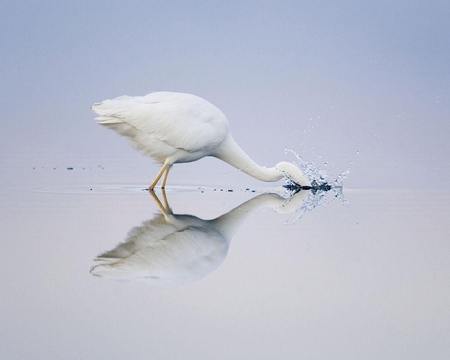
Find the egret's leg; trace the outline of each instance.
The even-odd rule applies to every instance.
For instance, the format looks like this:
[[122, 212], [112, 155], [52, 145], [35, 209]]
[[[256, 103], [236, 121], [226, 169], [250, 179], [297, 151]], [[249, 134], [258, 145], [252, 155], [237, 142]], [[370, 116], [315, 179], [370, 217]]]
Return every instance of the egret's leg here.
[[159, 180], [163, 174], [167, 169], [169, 166], [170, 168], [170, 164], [166, 163], [165, 163], [160, 170], [150, 185], [148, 189], [149, 190], [153, 190]]
[[165, 189], [165, 186], [168, 174], [171, 168], [172, 164], [168, 164], [170, 165], [167, 167], [165, 172], [164, 173], [161, 185], [161, 189]]

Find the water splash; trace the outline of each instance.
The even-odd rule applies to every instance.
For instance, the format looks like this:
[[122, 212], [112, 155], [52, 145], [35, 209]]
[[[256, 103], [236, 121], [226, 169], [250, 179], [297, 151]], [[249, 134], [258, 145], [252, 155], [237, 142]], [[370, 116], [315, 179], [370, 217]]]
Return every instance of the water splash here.
[[330, 190], [333, 194], [333, 199], [340, 199], [343, 205], [348, 205], [348, 201], [343, 194], [343, 181], [351, 171], [347, 170], [342, 173], [335, 179], [331, 181], [327, 180], [330, 176], [326, 170], [320, 169], [311, 162], [304, 161], [294, 150], [286, 149], [286, 153], [293, 153], [297, 160], [293, 163], [298, 166], [307, 177], [311, 183], [311, 187], [303, 187], [299, 185], [289, 177], [285, 178], [287, 183], [284, 187], [291, 196], [302, 190], [310, 190], [307, 197], [299, 208], [295, 211], [298, 215], [292, 223], [293, 224], [297, 221], [307, 212], [311, 211], [318, 206], [326, 206], [327, 195]]

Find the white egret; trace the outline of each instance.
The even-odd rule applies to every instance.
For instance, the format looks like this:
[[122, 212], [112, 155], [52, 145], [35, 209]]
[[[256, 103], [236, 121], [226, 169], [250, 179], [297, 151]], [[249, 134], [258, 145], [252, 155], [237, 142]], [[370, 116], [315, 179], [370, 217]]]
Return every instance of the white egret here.
[[224, 114], [216, 107], [207, 101], [197, 96], [183, 93], [165, 92], [155, 92], [142, 97], [122, 96], [94, 104], [91, 109], [99, 115], [96, 119], [98, 123], [114, 130], [129, 139], [132, 145], [163, 165], [150, 185], [149, 190], [153, 189], [162, 176], [161, 188], [165, 187], [167, 176], [171, 167], [175, 163], [182, 163], [195, 161], [207, 156], [212, 156], [222, 160], [249, 175], [262, 181], [273, 182], [287, 176], [301, 186], [310, 186], [309, 181], [299, 168], [290, 162], [281, 162], [271, 168], [266, 168], [255, 163], [240, 147], [234, 140], [230, 132], [228, 122]]

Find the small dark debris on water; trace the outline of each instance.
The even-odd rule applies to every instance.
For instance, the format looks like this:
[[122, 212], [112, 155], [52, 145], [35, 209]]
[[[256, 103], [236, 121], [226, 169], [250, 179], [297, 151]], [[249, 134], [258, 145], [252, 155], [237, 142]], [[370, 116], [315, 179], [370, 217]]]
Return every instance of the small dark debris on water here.
[[67, 167], [67, 170], [73, 170], [73, 167]]
[[233, 192], [233, 190], [231, 189], [229, 189], [228, 192]]

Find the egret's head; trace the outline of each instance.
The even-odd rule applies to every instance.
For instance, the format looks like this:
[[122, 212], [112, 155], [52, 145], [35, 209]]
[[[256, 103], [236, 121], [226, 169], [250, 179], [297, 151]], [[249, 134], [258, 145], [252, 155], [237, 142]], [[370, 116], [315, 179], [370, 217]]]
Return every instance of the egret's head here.
[[284, 175], [289, 177], [299, 185], [302, 186], [311, 186], [311, 185], [307, 177], [295, 164], [288, 162], [280, 162], [274, 167], [278, 170], [281, 171]]

